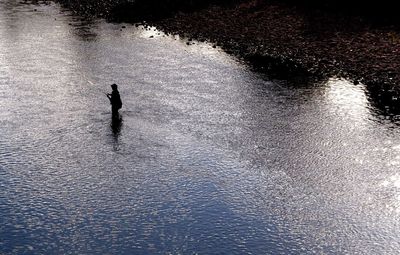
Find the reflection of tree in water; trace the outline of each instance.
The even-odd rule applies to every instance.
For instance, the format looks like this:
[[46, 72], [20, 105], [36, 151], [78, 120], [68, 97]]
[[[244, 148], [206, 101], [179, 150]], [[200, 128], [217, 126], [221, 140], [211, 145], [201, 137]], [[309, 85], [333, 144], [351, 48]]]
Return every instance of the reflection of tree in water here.
[[302, 86], [300, 87], [320, 86], [325, 83], [329, 80], [329, 76], [322, 74], [320, 75], [311, 73], [299, 65], [293, 62], [280, 59], [269, 56], [253, 55], [255, 56], [248, 56], [246, 59], [250, 68], [254, 71], [263, 76], [267, 80], [274, 80], [285, 81], [288, 85], [292, 85], [296, 87]]
[[96, 20], [93, 19], [89, 17], [81, 18], [83, 17], [74, 16], [69, 24], [69, 25], [73, 27], [72, 33], [75, 35], [80, 39], [86, 41], [93, 41], [97, 39], [97, 35], [95, 31], [94, 33], [94, 29], [96, 26]]
[[396, 124], [400, 124], [400, 90], [391, 88], [384, 88], [380, 86], [367, 86], [368, 99], [372, 107], [373, 113], [377, 115], [378, 118], [382, 118], [387, 119], [393, 122], [396, 122]]

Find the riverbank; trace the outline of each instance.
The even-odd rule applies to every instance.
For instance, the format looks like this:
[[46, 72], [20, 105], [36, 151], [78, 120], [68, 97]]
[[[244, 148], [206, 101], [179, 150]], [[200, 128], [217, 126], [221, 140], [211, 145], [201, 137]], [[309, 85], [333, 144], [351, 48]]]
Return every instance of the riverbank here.
[[99, 15], [115, 21], [139, 22], [146, 21], [145, 24], [155, 26], [169, 34], [181, 35], [191, 40], [207, 41], [246, 61], [255, 67], [271, 73], [279, 73], [283, 77], [293, 74], [297, 74], [323, 78], [334, 76], [350, 79], [357, 83], [361, 82], [365, 84], [388, 88], [396, 87], [400, 82], [400, 31], [397, 26], [381, 25], [363, 19], [354, 15], [340, 15], [336, 12], [323, 11], [317, 8], [309, 8], [286, 3], [276, 3], [276, 1], [244, 0], [241, 4], [231, 5], [210, 6], [194, 12], [194, 6], [182, 8], [190, 11], [180, 12], [178, 7], [171, 8], [167, 11], [163, 11], [159, 8], [153, 9], [152, 2], [138, 1], [134, 3], [119, 1], [82, 1], [69, 1], [59, 0], [59, 2], [66, 4], [86, 15]]
[[400, 33], [394, 26], [376, 26], [361, 19], [353, 16], [342, 16], [332, 13], [306, 9], [285, 4], [273, 4], [260, 1], [250, 1], [231, 8], [212, 7], [193, 13], [179, 13], [173, 17], [150, 22], [151, 24], [168, 33], [183, 35], [190, 39], [210, 42], [220, 46], [228, 52], [236, 55], [249, 61], [261, 69], [285, 70], [290, 73], [301, 73], [324, 77], [331, 76], [343, 77], [352, 80], [356, 83], [361, 82], [368, 85], [379, 85], [392, 87], [400, 84]]

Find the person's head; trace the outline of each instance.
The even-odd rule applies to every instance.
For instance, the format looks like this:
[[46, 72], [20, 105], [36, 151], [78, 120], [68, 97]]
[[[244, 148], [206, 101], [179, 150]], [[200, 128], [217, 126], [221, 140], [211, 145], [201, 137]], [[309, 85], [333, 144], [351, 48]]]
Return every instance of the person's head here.
[[117, 90], [117, 83], [116, 85], [115, 83], [111, 85], [111, 87], [113, 90]]

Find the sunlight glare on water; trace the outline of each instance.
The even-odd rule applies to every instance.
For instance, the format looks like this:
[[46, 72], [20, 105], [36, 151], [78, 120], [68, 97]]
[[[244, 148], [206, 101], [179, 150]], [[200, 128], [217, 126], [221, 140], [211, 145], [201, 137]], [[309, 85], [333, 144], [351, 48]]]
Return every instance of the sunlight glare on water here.
[[330, 110], [336, 112], [341, 112], [344, 118], [351, 119], [351, 122], [361, 124], [365, 122], [370, 116], [368, 99], [362, 86], [364, 85], [355, 86], [347, 81], [339, 79], [329, 79], [326, 84], [326, 100], [330, 102]]
[[[197, 43], [190, 45], [177, 37], [170, 37], [155, 29], [108, 23], [103, 20], [84, 20], [53, 4], [30, 5], [11, 1], [0, 1], [0, 193], [0, 254], [102, 254], [107, 253], [136, 254], [396, 254], [400, 249], [400, 184], [398, 171], [399, 161], [400, 133], [395, 118], [387, 118], [386, 113], [396, 116], [396, 109], [372, 90], [337, 78], [303, 85], [289, 80], [271, 80], [264, 75], [252, 72], [246, 65], [208, 44]], [[123, 103], [121, 122], [112, 122], [110, 105], [104, 93], [110, 92], [111, 83], [118, 83]]]

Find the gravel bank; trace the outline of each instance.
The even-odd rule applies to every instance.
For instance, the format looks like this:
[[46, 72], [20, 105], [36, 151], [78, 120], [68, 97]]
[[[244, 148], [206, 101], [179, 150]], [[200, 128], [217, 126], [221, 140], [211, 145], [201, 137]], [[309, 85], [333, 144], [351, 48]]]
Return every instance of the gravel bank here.
[[368, 85], [374, 85], [394, 87], [400, 84], [400, 34], [396, 27], [384, 26], [375, 26], [357, 17], [342, 16], [315, 10], [309, 10], [286, 4], [273, 4], [262, 1], [249, 1], [230, 8], [212, 7], [193, 13], [180, 13], [172, 17], [148, 22], [168, 33], [181, 35], [202, 41], [208, 41], [220, 46], [227, 51], [251, 62], [264, 69], [276, 68], [285, 69], [289, 72], [298, 72], [322, 77], [331, 76], [345, 77], [352, 80], [356, 83], [361, 82]]

